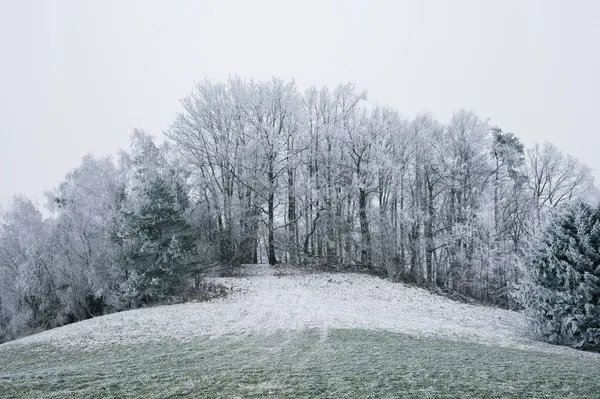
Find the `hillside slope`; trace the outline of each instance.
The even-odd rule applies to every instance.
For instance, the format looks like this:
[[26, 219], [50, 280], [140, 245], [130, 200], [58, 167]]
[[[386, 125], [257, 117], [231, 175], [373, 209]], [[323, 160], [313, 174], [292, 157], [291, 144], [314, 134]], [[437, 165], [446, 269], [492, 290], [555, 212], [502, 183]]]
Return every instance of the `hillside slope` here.
[[526, 320], [519, 313], [456, 303], [422, 290], [364, 275], [350, 274], [316, 274], [275, 276], [272, 268], [256, 266], [248, 268], [248, 277], [216, 279], [233, 289], [229, 297], [206, 303], [192, 303], [123, 312], [80, 322], [0, 345], [0, 398], [113, 398], [117, 397], [150, 398], [180, 397], [227, 398], [265, 397], [290, 398], [372, 397], [449, 398], [463, 397], [486, 398], [597, 398], [600, 391], [600, 355], [533, 342], [522, 335]]
[[417, 288], [391, 282], [371, 276], [356, 274], [289, 274], [278, 277], [269, 266], [254, 265], [246, 267], [246, 277], [232, 278], [216, 278], [215, 281], [231, 288], [231, 294], [226, 298], [203, 303], [191, 303], [134, 310], [99, 317], [48, 331], [12, 342], [4, 345], [52, 344], [61, 347], [89, 348], [97, 345], [139, 343], [161, 340], [189, 341], [200, 338], [257, 333], [269, 333], [281, 330], [301, 330], [316, 328], [325, 336], [329, 329], [357, 329], [403, 333], [415, 336], [433, 336], [497, 345], [555, 351], [565, 351], [563, 349], [531, 341], [524, 336], [526, 321], [520, 313], [493, 308], [458, 303]]

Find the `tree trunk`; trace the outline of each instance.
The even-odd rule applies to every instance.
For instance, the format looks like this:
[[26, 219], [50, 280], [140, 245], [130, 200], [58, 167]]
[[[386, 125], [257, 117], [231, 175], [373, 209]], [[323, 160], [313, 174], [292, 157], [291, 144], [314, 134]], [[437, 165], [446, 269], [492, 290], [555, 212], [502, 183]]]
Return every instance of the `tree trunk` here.
[[369, 228], [369, 224], [367, 214], [367, 191], [361, 188], [359, 191], [359, 217], [360, 221], [361, 241], [361, 263], [366, 266], [370, 268], [372, 267], [371, 258], [371, 238]]
[[268, 207], [267, 211], [268, 215], [268, 236], [267, 251], [268, 261], [271, 266], [277, 264], [276, 256], [275, 252], [274, 233], [274, 183], [275, 185], [274, 178], [273, 164], [271, 160], [269, 165], [269, 169], [268, 174], [269, 184]]
[[399, 274], [403, 276], [406, 272], [405, 268], [406, 262], [406, 255], [405, 242], [406, 244], [405, 236], [406, 236], [405, 232], [404, 207], [404, 174], [401, 175], [400, 190], [400, 210], [399, 233], [400, 248], [399, 255], [399, 268], [400, 266]]
[[433, 188], [429, 179], [430, 177], [427, 173], [427, 197], [426, 214], [424, 227], [425, 243], [426, 247], [425, 258], [427, 277], [428, 284], [433, 284], [434, 280], [433, 275], [433, 253], [434, 249], [433, 230], [433, 217], [434, 212], [433, 201]]
[[287, 215], [288, 221], [288, 244], [289, 262], [293, 264], [297, 262], [296, 252], [297, 248], [297, 233], [296, 210], [296, 203], [294, 185], [294, 178], [292, 169], [288, 167], [288, 211]]

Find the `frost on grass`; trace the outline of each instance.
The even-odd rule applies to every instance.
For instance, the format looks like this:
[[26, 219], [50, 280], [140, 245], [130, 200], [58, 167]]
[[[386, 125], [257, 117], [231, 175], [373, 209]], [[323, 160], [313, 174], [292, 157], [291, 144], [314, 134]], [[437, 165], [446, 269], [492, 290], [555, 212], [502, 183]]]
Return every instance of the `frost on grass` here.
[[486, 344], [546, 350], [562, 350], [530, 341], [524, 337], [525, 319], [520, 313], [493, 308], [458, 303], [423, 290], [369, 276], [356, 274], [329, 274], [325, 273], [276, 276], [272, 269], [254, 266], [243, 277], [229, 278], [216, 278], [212, 280], [232, 289], [232, 294], [225, 298], [202, 303], [191, 303], [134, 310], [103, 316], [48, 331], [12, 342], [4, 345], [26, 345], [32, 343], [44, 343], [66, 348], [92, 349], [111, 344], [131, 344], [156, 341], [187, 341], [257, 333], [268, 334], [283, 330], [300, 330], [318, 328], [324, 339], [330, 329], [358, 329], [396, 332], [426, 337], [435, 336], [459, 340], [470, 340]]

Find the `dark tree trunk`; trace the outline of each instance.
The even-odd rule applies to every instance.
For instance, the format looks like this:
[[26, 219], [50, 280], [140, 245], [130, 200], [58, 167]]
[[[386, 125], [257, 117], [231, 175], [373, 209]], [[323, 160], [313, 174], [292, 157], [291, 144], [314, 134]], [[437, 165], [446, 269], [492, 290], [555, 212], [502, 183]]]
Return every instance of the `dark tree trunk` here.
[[292, 169], [288, 167], [288, 237], [288, 245], [289, 259], [290, 263], [295, 264], [297, 261], [296, 257], [297, 245], [297, 233], [296, 210], [296, 203], [294, 185], [294, 178]]
[[434, 283], [433, 268], [433, 253], [434, 249], [433, 230], [434, 207], [433, 204], [433, 188], [429, 179], [430, 175], [427, 175], [427, 197], [426, 214], [424, 227], [425, 243], [426, 248], [425, 259], [428, 285]]
[[367, 191], [361, 188], [359, 191], [359, 217], [360, 221], [361, 241], [361, 263], [369, 267], [369, 269], [372, 265], [371, 258], [371, 238], [369, 228], [369, 224], [367, 214]]
[[269, 184], [269, 191], [267, 208], [268, 218], [268, 241], [267, 245], [268, 261], [270, 265], [276, 265], [277, 263], [275, 251], [274, 234], [274, 189], [275, 181], [273, 167], [273, 163], [270, 161], [268, 174]]

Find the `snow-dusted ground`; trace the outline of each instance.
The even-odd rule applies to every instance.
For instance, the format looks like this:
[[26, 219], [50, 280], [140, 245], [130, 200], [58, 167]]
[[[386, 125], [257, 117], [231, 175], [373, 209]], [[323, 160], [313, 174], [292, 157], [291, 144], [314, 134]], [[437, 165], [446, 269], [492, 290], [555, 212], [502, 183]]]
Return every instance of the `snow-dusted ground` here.
[[458, 303], [445, 298], [433, 295], [424, 290], [364, 275], [352, 274], [302, 274], [278, 276], [268, 266], [253, 266], [248, 269], [248, 277], [214, 279], [218, 282], [232, 288], [232, 294], [226, 298], [203, 303], [190, 303], [121, 312], [84, 321], [20, 339], [3, 345], [24, 345], [32, 343], [49, 343], [60, 347], [93, 348], [98, 346], [171, 340], [186, 341], [197, 339], [256, 333], [268, 333], [283, 329], [294, 330], [318, 328], [326, 338], [328, 330], [334, 328], [353, 328], [399, 332], [419, 336], [437, 336], [462, 340], [472, 340], [481, 343], [561, 352], [566, 350], [534, 342], [524, 337], [525, 318], [517, 312]]

